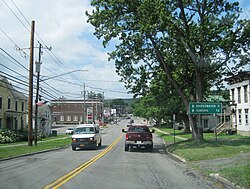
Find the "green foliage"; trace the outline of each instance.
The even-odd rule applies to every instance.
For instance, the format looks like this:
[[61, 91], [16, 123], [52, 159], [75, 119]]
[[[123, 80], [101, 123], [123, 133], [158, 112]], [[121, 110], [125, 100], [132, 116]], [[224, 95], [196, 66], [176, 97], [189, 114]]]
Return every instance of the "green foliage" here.
[[0, 132], [0, 143], [11, 143], [21, 141], [27, 140], [27, 131], [15, 131], [17, 132], [7, 129], [1, 129]]
[[[153, 107], [148, 107], [149, 114], [141, 108], [138, 110], [147, 116], [154, 114], [159, 114], [158, 117], [162, 117], [162, 111], [167, 111], [161, 107], [157, 107], [157, 103], [159, 96], [154, 97], [155, 93], [151, 90], [154, 85], [158, 86], [157, 79], [162, 72], [167, 79], [166, 85], [171, 85], [174, 90], [174, 94], [171, 98], [175, 103], [178, 113], [184, 105], [187, 112], [189, 101], [203, 101], [205, 96], [209, 91], [212, 86], [216, 86], [221, 87], [221, 78], [227, 74], [244, 68], [243, 66], [249, 63], [249, 20], [239, 20], [240, 12], [239, 3], [225, 0], [217, 1], [210, 0], [206, 1], [200, 0], [194, 1], [132, 0], [134, 1], [118, 0], [92, 0], [91, 5], [95, 7], [91, 14], [87, 12], [88, 20], [95, 28], [95, 35], [102, 40], [105, 48], [113, 38], [119, 43], [115, 46], [115, 50], [109, 53], [110, 59], [115, 60], [116, 71], [127, 88], [136, 96], [144, 96], [146, 103], [154, 102]], [[201, 131], [197, 128], [196, 121], [189, 115], [189, 120], [195, 135], [194, 138], [202, 137]], [[167, 103], [165, 107], [174, 108]], [[182, 103], [176, 98], [177, 94], [180, 98]], [[163, 104], [165, 98], [160, 98]], [[181, 108], [178, 107], [180, 103]]]
[[10, 143], [15, 142], [17, 137], [16, 133], [10, 130], [6, 129], [2, 130], [0, 130], [0, 142], [3, 143]]

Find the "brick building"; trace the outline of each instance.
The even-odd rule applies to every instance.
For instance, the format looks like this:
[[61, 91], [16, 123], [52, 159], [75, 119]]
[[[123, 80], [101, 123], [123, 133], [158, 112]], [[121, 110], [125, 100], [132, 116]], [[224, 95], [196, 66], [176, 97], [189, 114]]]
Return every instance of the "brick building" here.
[[86, 122], [96, 122], [102, 118], [103, 110], [103, 102], [100, 101], [95, 99], [91, 100], [66, 100], [62, 99], [64, 100], [52, 100], [51, 103], [52, 110], [53, 122], [57, 124], [76, 124]]

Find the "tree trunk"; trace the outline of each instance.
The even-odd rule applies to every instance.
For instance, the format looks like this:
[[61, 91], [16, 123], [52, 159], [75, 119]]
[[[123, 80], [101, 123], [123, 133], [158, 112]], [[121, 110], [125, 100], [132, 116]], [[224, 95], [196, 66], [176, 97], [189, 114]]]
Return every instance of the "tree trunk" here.
[[184, 120], [185, 128], [185, 132], [188, 133], [191, 131], [190, 128], [189, 120], [187, 115], [183, 115], [182, 118], [183, 122]]
[[[188, 113], [189, 111], [189, 103], [188, 98], [185, 94], [183, 90], [179, 85], [174, 79], [172, 76], [171, 72], [164, 60], [164, 59], [160, 51], [157, 46], [157, 45], [152, 36], [148, 36], [151, 41], [154, 47], [156, 54], [158, 60], [165, 73], [168, 80], [173, 86], [177, 91], [183, 101], [186, 111], [188, 114], [189, 122], [192, 129], [193, 140], [198, 141], [198, 142], [203, 140], [203, 134], [202, 128], [199, 128], [198, 130], [197, 123], [194, 121], [193, 116], [192, 116]], [[202, 100], [202, 81], [200, 77], [199, 78], [199, 73], [200, 72], [196, 71], [196, 80], [198, 84], [196, 87], [198, 95]]]

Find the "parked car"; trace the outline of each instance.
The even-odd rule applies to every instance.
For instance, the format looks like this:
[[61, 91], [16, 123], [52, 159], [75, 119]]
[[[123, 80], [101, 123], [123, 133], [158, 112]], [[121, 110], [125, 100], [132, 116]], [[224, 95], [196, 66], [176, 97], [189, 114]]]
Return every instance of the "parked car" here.
[[152, 133], [154, 133], [154, 130], [150, 131], [149, 127], [148, 126], [140, 125], [133, 125], [129, 127], [127, 131], [124, 130], [126, 129], [122, 129], [122, 132], [126, 133], [125, 144], [125, 151], [131, 150], [134, 148], [138, 148], [147, 149], [151, 151], [153, 150], [153, 137]]
[[100, 147], [102, 143], [102, 138], [100, 132], [100, 130], [98, 124], [81, 124], [76, 127], [72, 136], [72, 143], [71, 141], [72, 150], [74, 150], [74, 151], [78, 148], [92, 148], [97, 149], [99, 145]]
[[178, 130], [180, 130], [185, 129], [185, 125], [182, 123], [175, 123], [174, 128]]
[[74, 128], [67, 128], [66, 133], [65, 131], [66, 136], [68, 134], [73, 134]]

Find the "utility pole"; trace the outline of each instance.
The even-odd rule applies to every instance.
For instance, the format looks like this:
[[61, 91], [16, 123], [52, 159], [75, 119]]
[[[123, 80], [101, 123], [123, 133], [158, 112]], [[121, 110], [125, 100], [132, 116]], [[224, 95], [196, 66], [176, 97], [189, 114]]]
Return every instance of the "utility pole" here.
[[28, 109], [28, 146], [32, 146], [33, 136], [33, 123], [32, 125], [33, 119], [32, 120], [33, 114], [33, 80], [33, 64], [34, 46], [34, 37], [35, 25], [35, 21], [32, 21], [31, 28], [30, 46], [30, 57], [29, 74], [29, 92]]
[[41, 58], [41, 52], [42, 54], [41, 50], [42, 46], [40, 42], [39, 44], [39, 55], [38, 62], [36, 62], [36, 66], [37, 78], [36, 96], [35, 103], [35, 135], [34, 140], [35, 138], [34, 142], [35, 146], [37, 146], [37, 142], [38, 128], [38, 107], [37, 102], [38, 104], [39, 90], [39, 82], [40, 74]]
[[84, 97], [84, 103], [83, 107], [84, 105], [83, 110], [83, 123], [86, 123], [86, 115], [85, 111], [86, 113], [85, 109], [86, 111], [85, 97], [86, 93], [85, 88], [85, 83], [83, 83], [84, 85], [84, 89], [83, 93]]

